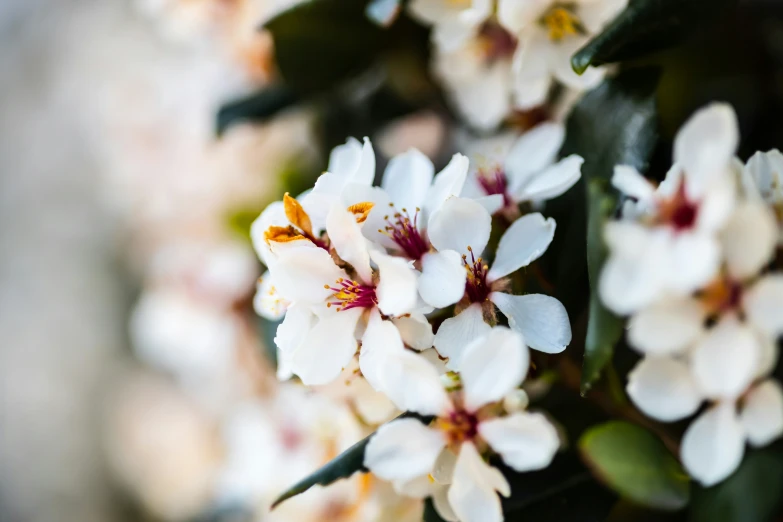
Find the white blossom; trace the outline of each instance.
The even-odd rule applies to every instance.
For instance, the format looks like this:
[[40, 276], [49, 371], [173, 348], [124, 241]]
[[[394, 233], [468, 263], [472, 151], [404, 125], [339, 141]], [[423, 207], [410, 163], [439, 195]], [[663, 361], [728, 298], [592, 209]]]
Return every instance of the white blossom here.
[[497, 403], [519, 386], [526, 375], [529, 363], [529, 355], [519, 334], [504, 327], [496, 327], [483, 337], [475, 340], [464, 349], [465, 364], [461, 375], [462, 389], [449, 395], [442, 388], [435, 372], [430, 375], [431, 385], [426, 393], [419, 394], [417, 411], [437, 417], [428, 427], [412, 418], [399, 419], [382, 426], [370, 440], [365, 453], [365, 466], [378, 476], [394, 483], [399, 492], [410, 491], [431, 477], [436, 484], [423, 492], [433, 494], [435, 506], [445, 519], [467, 522], [488, 522], [504, 520], [497, 492], [507, 497], [510, 493], [509, 484], [500, 472], [486, 463], [480, 455], [490, 448], [498, 453], [507, 465], [518, 471], [532, 471], [548, 466], [559, 446], [557, 431], [542, 414], [517, 411], [503, 416], [498, 415]]

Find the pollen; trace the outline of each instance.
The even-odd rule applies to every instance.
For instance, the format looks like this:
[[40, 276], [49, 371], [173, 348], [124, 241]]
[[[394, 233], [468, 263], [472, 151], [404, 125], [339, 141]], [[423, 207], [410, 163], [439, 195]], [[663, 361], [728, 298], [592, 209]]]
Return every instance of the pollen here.
[[559, 6], [551, 9], [543, 16], [542, 23], [548, 31], [551, 41], [559, 42], [568, 36], [577, 35], [583, 32], [580, 20], [571, 10], [566, 7]]
[[334, 291], [329, 302], [327, 302], [327, 307], [335, 306], [339, 312], [355, 308], [374, 308], [378, 303], [374, 286], [367, 285], [351, 280], [341, 278], [336, 281], [336, 286], [324, 285], [324, 288]]
[[264, 239], [266, 243], [275, 242], [282, 243], [300, 240], [306, 240], [308, 239], [292, 226], [284, 227], [276, 226], [272, 226], [264, 232]]
[[478, 419], [476, 415], [461, 409], [457, 409], [445, 417], [439, 417], [435, 422], [436, 428], [444, 432], [450, 444], [456, 444], [475, 439], [478, 435]]
[[365, 222], [370, 212], [375, 205], [371, 202], [361, 202], [348, 207], [348, 211], [352, 213], [355, 217], [357, 223], [361, 223]]
[[285, 193], [283, 200], [285, 212], [286, 216], [291, 223], [303, 231], [305, 235], [309, 237], [313, 236], [312, 224], [308, 214], [297, 200], [289, 195], [289, 193]]

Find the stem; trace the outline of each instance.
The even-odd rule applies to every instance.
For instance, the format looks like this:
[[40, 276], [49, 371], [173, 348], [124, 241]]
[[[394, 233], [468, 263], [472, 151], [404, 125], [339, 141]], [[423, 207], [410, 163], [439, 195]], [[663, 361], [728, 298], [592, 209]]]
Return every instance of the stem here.
[[610, 394], [615, 403], [619, 406], [626, 406], [628, 402], [623, 389], [621, 381], [613, 364], [609, 363], [606, 367], [605, 372], [606, 380]]

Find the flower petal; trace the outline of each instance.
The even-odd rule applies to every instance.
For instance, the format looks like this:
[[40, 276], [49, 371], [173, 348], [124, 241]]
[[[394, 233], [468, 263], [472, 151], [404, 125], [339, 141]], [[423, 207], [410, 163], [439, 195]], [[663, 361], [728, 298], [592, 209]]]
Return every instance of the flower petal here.
[[330, 313], [323, 317], [310, 329], [305, 338], [294, 353], [291, 360], [292, 370], [302, 381], [306, 385], [314, 385], [325, 384], [334, 380], [349, 363], [356, 352], [357, 342], [354, 335], [357, 323], [363, 313], [363, 309], [352, 309], [343, 311]]
[[539, 413], [520, 412], [501, 418], [497, 418], [486, 421], [480, 423], [478, 429], [481, 436], [494, 450], [500, 454], [506, 464], [519, 472], [523, 472], [542, 469], [550, 464], [560, 446], [560, 442], [557, 431], [545, 416]]
[[398, 480], [407, 481], [430, 473], [441, 451], [446, 444], [446, 440], [442, 432], [428, 428], [416, 419], [405, 418], [392, 421], [380, 427], [369, 441], [365, 451], [364, 460], [364, 465], [376, 475], [385, 480]]
[[696, 299], [672, 299], [645, 308], [631, 318], [628, 328], [628, 338], [631, 345], [642, 353], [649, 355], [664, 355], [682, 352], [702, 334], [706, 314], [701, 304]]
[[428, 192], [424, 206], [426, 218], [431, 219], [434, 213], [439, 210], [445, 201], [450, 198], [458, 196], [461, 192], [467, 176], [469, 165], [469, 161], [467, 157], [461, 154], [455, 154], [447, 166], [435, 176], [433, 183]]
[[411, 313], [411, 314], [392, 319], [392, 321], [397, 328], [404, 343], [414, 349], [420, 351], [433, 347], [434, 334], [432, 330], [432, 326], [423, 314]]
[[500, 500], [496, 492], [499, 491], [507, 497], [510, 493], [510, 485], [499, 471], [485, 463], [472, 443], [466, 442], [461, 447], [448, 496], [449, 502], [454, 512], [461, 522], [503, 522], [503, 517]]
[[771, 274], [763, 277], [750, 288], [743, 296], [743, 308], [750, 322], [766, 334], [773, 337], [777, 337], [783, 333], [783, 295], [783, 275]]
[[717, 276], [720, 268], [721, 254], [719, 242], [710, 234], [683, 231], [671, 239], [666, 255], [664, 272], [666, 279], [667, 285], [671, 290], [680, 295], [688, 294], [704, 286]]
[[718, 398], [734, 399], [744, 392], [754, 378], [760, 356], [760, 348], [752, 330], [734, 317], [725, 317], [698, 342], [691, 355], [692, 372], [699, 386], [709, 397]]
[[783, 389], [777, 381], [770, 379], [759, 384], [752, 389], [745, 398], [740, 417], [741, 422], [749, 442], [753, 447], [763, 447], [783, 435]]
[[355, 216], [339, 203], [333, 205], [326, 219], [326, 230], [332, 245], [341, 259], [353, 266], [362, 282], [368, 284], [372, 282], [372, 274], [368, 249], [361, 228], [357, 222]]
[[516, 33], [525, 28], [537, 23], [539, 19], [552, 2], [548, 0], [499, 0], [497, 10], [498, 22], [511, 32]]
[[690, 196], [699, 196], [715, 178], [727, 175], [729, 166], [738, 145], [739, 133], [736, 115], [732, 107], [724, 103], [713, 103], [698, 111], [685, 123], [676, 136], [674, 146], [674, 161], [682, 166], [685, 172]]
[[746, 190], [759, 196], [766, 202], [775, 204], [780, 203], [783, 196], [783, 155], [778, 149], [774, 149], [767, 152], [756, 152], [748, 161], [743, 170], [743, 181], [746, 186]]
[[493, 292], [489, 297], [507, 318], [512, 329], [521, 332], [527, 345], [534, 349], [547, 353], [560, 353], [569, 345], [572, 336], [570, 324], [567, 312], [561, 302], [552, 297], [541, 294], [532, 294], [516, 296], [498, 292]]
[[655, 188], [652, 183], [648, 180], [633, 167], [625, 165], [619, 165], [614, 167], [614, 172], [611, 181], [613, 186], [625, 195], [636, 199], [640, 201], [648, 201], [654, 196]]
[[428, 157], [415, 148], [393, 157], [386, 168], [381, 186], [389, 195], [397, 209], [406, 209], [411, 212], [418, 208], [423, 207], [427, 193], [432, 183], [434, 175], [434, 166]]
[[375, 177], [375, 156], [373, 148], [369, 138], [365, 137], [358, 163], [354, 171], [347, 176], [347, 183], [354, 183], [362, 185], [372, 185]]
[[526, 185], [534, 176], [553, 164], [562, 145], [565, 137], [565, 129], [563, 123], [545, 122], [534, 127], [518, 138], [509, 151], [504, 163], [505, 174], [508, 178], [512, 192]]
[[432, 245], [440, 251], [449, 250], [455, 251], [461, 255], [466, 255], [470, 252], [467, 247], [471, 247], [476, 257], [480, 256], [488, 242], [491, 229], [491, 217], [483, 207], [475, 201], [463, 198], [453, 197], [444, 202], [440, 209], [434, 213], [429, 222], [428, 234]]
[[646, 357], [640, 361], [629, 374], [627, 389], [628, 394], [636, 406], [649, 417], [665, 422], [672, 422], [692, 415], [698, 408], [702, 401], [702, 396], [686, 364], [673, 358], [665, 357]]
[[407, 261], [401, 258], [389, 256], [374, 250], [370, 255], [371, 259], [378, 265], [380, 276], [376, 289], [376, 293], [379, 308], [384, 315], [391, 316], [399, 316], [409, 312], [415, 307], [417, 298], [417, 280], [415, 272]]
[[473, 198], [473, 200], [478, 203], [486, 210], [488, 214], [493, 215], [500, 211], [504, 206], [504, 196], [501, 194], [494, 194]]
[[346, 176], [355, 171], [359, 164], [362, 153], [362, 144], [355, 138], [349, 137], [344, 144], [334, 147], [330, 153], [327, 169], [328, 172], [342, 176]]
[[290, 305], [290, 302], [280, 296], [275, 286], [273, 278], [270, 272], [266, 271], [258, 281], [256, 287], [256, 292], [253, 299], [253, 303], [254, 311], [260, 316], [270, 321], [279, 321], [285, 314], [287, 309]]
[[529, 353], [520, 334], [504, 327], [499, 326], [494, 328], [485, 336], [470, 343], [465, 349], [460, 362], [460, 368], [463, 387], [465, 408], [470, 411], [475, 411], [483, 405], [500, 400], [508, 393], [519, 386], [526, 376], [530, 362]]
[[719, 483], [733, 473], [741, 462], [744, 452], [745, 441], [742, 427], [738, 420], [732, 403], [722, 403], [707, 411], [696, 419], [689, 427], [683, 436], [681, 451], [681, 459], [683, 464], [692, 477], [706, 487]]
[[506, 231], [500, 240], [494, 262], [487, 275], [488, 281], [495, 281], [529, 264], [543, 255], [553, 239], [555, 232], [556, 224], [553, 218], [545, 218], [539, 213], [532, 213], [518, 218]]
[[446, 250], [439, 252], [425, 254], [422, 259], [422, 272], [418, 279], [418, 285], [419, 293], [424, 301], [433, 307], [442, 308], [454, 304], [462, 298], [465, 290], [466, 274], [460, 254], [452, 250]]
[[771, 209], [761, 202], [754, 203], [746, 202], [736, 208], [721, 234], [724, 259], [731, 277], [741, 280], [756, 275], [773, 257], [776, 249], [778, 234], [778, 227], [774, 214]]
[[436, 512], [441, 518], [447, 522], [459, 522], [459, 519], [453, 510], [448, 499], [448, 495], [449, 487], [447, 486], [434, 485], [434, 490], [432, 493], [432, 502]]
[[302, 304], [294, 304], [288, 310], [285, 317], [276, 330], [274, 341], [277, 347], [284, 352], [291, 353], [302, 344], [308, 333], [316, 321], [316, 317], [306, 305]]
[[481, 304], [474, 303], [457, 315], [445, 320], [437, 330], [433, 343], [436, 349], [441, 355], [450, 358], [447, 367], [453, 370], [457, 370], [461, 367], [460, 360], [466, 346], [475, 340], [488, 334], [491, 328], [484, 320]]
[[333, 286], [338, 279], [342, 278], [347, 279], [347, 275], [343, 270], [336, 266], [330, 254], [324, 249], [312, 245], [308, 247], [294, 248], [287, 248], [279, 253], [272, 274], [281, 297], [293, 302], [302, 301], [308, 303], [316, 304], [327, 299], [333, 293], [325, 285]]
[[581, 174], [581, 167], [584, 162], [583, 157], [576, 155], [571, 155], [530, 178], [526, 184], [511, 189], [513, 198], [518, 201], [537, 201], [555, 198], [563, 194], [579, 181]]

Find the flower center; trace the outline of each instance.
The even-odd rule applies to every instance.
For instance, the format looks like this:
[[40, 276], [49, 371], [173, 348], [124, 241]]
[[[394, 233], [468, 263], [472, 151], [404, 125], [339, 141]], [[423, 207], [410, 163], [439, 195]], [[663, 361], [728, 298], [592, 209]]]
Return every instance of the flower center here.
[[699, 294], [699, 299], [710, 315], [716, 315], [740, 308], [743, 291], [742, 284], [725, 276], [721, 276], [706, 287]]
[[462, 261], [467, 273], [467, 277], [465, 289], [466, 294], [471, 303], [482, 303], [487, 300], [491, 291], [490, 285], [487, 280], [487, 274], [489, 269], [488, 265], [484, 264], [482, 258], [475, 259], [472, 248], [468, 247], [471, 257], [470, 262], [465, 254], [462, 257]]
[[513, 202], [507, 191], [508, 187], [507, 178], [504, 171], [501, 166], [497, 165], [488, 170], [484, 169], [479, 169], [477, 179], [482, 188], [487, 195], [493, 195], [498, 194], [503, 196], [504, 208], [513, 207]]
[[545, 13], [541, 20], [541, 24], [548, 30], [549, 37], [552, 41], [559, 42], [568, 36], [580, 34], [584, 32], [581, 22], [577, 15], [573, 12], [573, 7], [565, 5], [555, 5]]
[[400, 249], [409, 260], [420, 260], [430, 249], [430, 245], [428, 239], [419, 230], [417, 224], [420, 209], [416, 208], [413, 217], [410, 216], [407, 210], [404, 207], [401, 212], [396, 212], [392, 215], [383, 216], [387, 223], [385, 230], [379, 229], [379, 232], [388, 236]]
[[447, 417], [439, 417], [436, 421], [437, 428], [445, 433], [450, 444], [460, 443], [475, 439], [478, 434], [478, 426], [479, 422], [477, 416], [462, 409], [453, 410]]
[[682, 181], [677, 191], [670, 199], [660, 201], [658, 205], [659, 214], [658, 221], [669, 225], [677, 231], [682, 231], [690, 229], [694, 227], [698, 216], [699, 208], [698, 203], [689, 200], [685, 191], [685, 186]]
[[343, 311], [354, 308], [372, 308], [377, 305], [377, 299], [374, 287], [353, 281], [341, 278], [336, 281], [336, 287], [332, 287], [324, 284], [324, 288], [334, 291], [331, 298], [335, 300], [327, 302], [327, 307], [336, 306], [338, 311]]
[[517, 47], [518, 42], [515, 36], [506, 30], [499, 24], [493, 21], [486, 21], [479, 29], [478, 39], [481, 50], [487, 62], [494, 62], [498, 60], [512, 57]]

